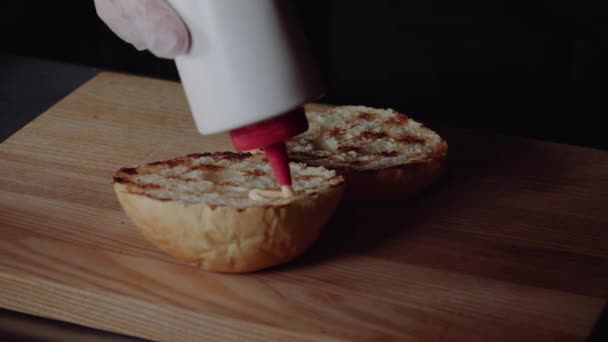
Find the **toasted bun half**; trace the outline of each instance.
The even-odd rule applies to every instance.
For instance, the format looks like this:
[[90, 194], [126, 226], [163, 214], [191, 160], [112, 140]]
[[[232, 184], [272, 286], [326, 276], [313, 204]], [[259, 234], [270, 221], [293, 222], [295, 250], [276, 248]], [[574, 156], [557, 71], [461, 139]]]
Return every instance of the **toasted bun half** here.
[[287, 198], [268, 198], [253, 200], [247, 195], [251, 189], [276, 189], [277, 185], [269, 165], [262, 155], [243, 153], [222, 152], [189, 155], [171, 160], [121, 169], [114, 174], [114, 190], [123, 209], [146, 239], [169, 255], [206, 270], [221, 272], [250, 272], [287, 262], [300, 255], [313, 243], [332, 214], [341, 198], [344, 186], [344, 179], [333, 171], [320, 167], [312, 167], [296, 163], [290, 163], [295, 196]]
[[403, 199], [417, 194], [437, 180], [444, 171], [447, 155], [447, 143], [437, 134], [423, 125], [404, 115], [390, 109], [385, 110], [361, 106], [330, 106], [311, 104], [305, 107], [309, 125], [308, 131], [291, 139], [288, 143], [289, 157], [295, 161], [335, 170], [345, 177], [347, 184], [347, 193], [345, 197], [350, 200], [369, 201]]

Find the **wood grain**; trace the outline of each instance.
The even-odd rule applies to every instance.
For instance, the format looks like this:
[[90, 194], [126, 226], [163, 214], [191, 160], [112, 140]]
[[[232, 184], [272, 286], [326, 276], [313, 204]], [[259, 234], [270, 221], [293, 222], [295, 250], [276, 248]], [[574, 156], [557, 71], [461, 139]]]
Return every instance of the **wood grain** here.
[[231, 149], [226, 135], [202, 137], [195, 130], [180, 84], [103, 72], [0, 145], [0, 307], [154, 340], [375, 340], [432, 339], [464, 341], [487, 340], [583, 340], [590, 332], [608, 296], [608, 152], [432, 125], [450, 144], [450, 170], [442, 182], [418, 198], [407, 202], [352, 206], [342, 205], [322, 237], [306, 255], [291, 264], [255, 274], [233, 275], [206, 273], [170, 259], [143, 240], [121, 210], [112, 192], [111, 176], [118, 167], [169, 158], [188, 153]]

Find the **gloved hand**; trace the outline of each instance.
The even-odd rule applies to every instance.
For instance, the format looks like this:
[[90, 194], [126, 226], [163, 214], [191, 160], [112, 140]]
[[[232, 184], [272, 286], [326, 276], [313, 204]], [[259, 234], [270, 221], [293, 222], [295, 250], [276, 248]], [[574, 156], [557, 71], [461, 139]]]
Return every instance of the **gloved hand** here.
[[185, 24], [173, 8], [164, 0], [94, 0], [97, 13], [101, 19], [105, 22], [114, 33], [127, 42], [133, 45], [139, 50], [149, 50], [158, 57], [170, 59], [180, 55], [186, 53], [190, 45], [190, 39], [188, 30]]

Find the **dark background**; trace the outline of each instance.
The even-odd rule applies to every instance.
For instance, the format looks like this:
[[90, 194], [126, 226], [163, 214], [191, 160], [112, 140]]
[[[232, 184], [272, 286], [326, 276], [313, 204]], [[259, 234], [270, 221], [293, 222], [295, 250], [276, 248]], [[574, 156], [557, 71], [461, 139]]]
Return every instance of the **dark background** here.
[[[381, 0], [368, 1], [344, 0], [296, 0], [295, 3], [328, 87], [328, 95], [322, 102], [341, 104], [358, 104], [394, 108], [421, 120], [436, 120], [462, 126], [488, 128], [496, 131], [594, 147], [608, 148], [603, 116], [608, 115], [608, 42], [608, 12], [599, 5], [600, 1], [559, 1]], [[31, 56], [168, 79], [179, 80], [173, 61], [158, 59], [146, 52], [139, 52], [116, 37], [96, 16], [92, 0], [7, 0], [0, 2], [0, 52]]]

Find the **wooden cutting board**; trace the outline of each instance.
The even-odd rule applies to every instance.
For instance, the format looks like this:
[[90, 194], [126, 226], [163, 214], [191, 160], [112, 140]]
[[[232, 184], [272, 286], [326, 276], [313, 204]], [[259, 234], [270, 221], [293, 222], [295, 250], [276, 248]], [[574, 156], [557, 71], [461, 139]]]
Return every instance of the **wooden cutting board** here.
[[176, 83], [103, 72], [0, 145], [0, 307], [146, 338], [175, 341], [198, 340], [356, 340], [447, 339], [461, 341], [486, 340], [582, 340], [589, 334], [605, 304], [608, 287], [608, 152], [433, 125], [450, 143], [450, 170], [442, 182], [421, 197], [406, 202], [342, 207], [327, 228], [326, 233], [304, 257], [289, 265], [249, 275], [210, 274], [172, 260], [144, 241], [121, 210], [111, 188], [111, 174], [121, 166], [165, 159], [188, 153], [231, 149], [226, 135], [202, 137], [195, 130], [180, 84]]

